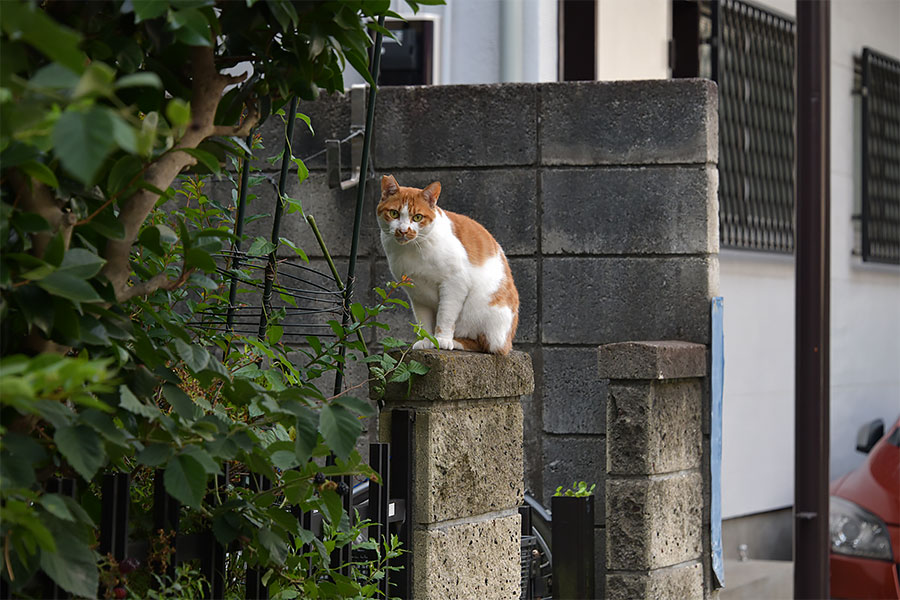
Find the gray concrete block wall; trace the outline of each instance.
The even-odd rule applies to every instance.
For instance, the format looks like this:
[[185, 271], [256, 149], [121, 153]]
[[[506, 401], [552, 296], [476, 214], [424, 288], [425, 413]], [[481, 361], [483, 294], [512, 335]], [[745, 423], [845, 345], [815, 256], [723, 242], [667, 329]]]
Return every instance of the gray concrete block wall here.
[[[606, 435], [606, 382], [597, 380], [593, 356], [599, 344], [636, 339], [671, 339], [706, 344], [709, 340], [709, 299], [718, 293], [717, 180], [717, 94], [713, 83], [701, 80], [607, 82], [382, 88], [378, 94], [372, 166], [375, 176], [368, 184], [358, 267], [360, 300], [375, 301], [367, 289], [390, 280], [373, 215], [381, 174], [394, 174], [402, 185], [423, 186], [438, 179], [443, 184], [439, 206], [477, 218], [496, 236], [508, 256], [522, 298], [516, 348], [531, 354], [535, 369], [535, 393], [523, 400], [525, 487], [547, 504], [554, 487], [582, 479], [603, 487]], [[356, 192], [329, 190], [326, 184], [324, 156], [309, 161], [310, 181], [288, 189], [318, 220], [334, 256], [347, 259]], [[346, 94], [301, 104], [298, 110], [312, 117], [315, 136], [299, 120], [292, 141], [295, 155], [307, 156], [322, 149], [326, 138], [345, 138], [350, 132], [350, 101]], [[412, 312], [400, 309], [384, 314], [392, 332], [373, 331], [373, 341], [389, 335], [411, 339]], [[313, 257], [318, 253], [302, 220], [285, 225]], [[271, 121], [264, 126], [268, 156], [280, 151], [279, 123]], [[344, 168], [348, 170], [349, 146], [344, 145]], [[272, 177], [274, 166], [262, 165]], [[265, 222], [253, 229], [265, 233]]]

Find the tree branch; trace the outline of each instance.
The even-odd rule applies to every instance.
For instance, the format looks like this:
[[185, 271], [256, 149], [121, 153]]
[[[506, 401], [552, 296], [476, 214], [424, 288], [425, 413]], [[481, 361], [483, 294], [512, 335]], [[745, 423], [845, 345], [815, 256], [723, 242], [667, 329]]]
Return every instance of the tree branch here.
[[11, 169], [10, 180], [16, 196], [16, 204], [24, 211], [38, 214], [50, 224], [50, 230], [31, 234], [33, 246], [32, 254], [39, 258], [43, 258], [48, 244], [57, 233], [62, 232], [63, 241], [65, 250], [69, 248], [73, 227], [76, 220], [73, 214], [64, 207], [64, 203], [55, 197], [52, 191], [41, 182], [24, 174], [18, 169]]
[[[173, 149], [194, 148], [205, 139], [216, 134], [216, 127], [213, 123], [217, 108], [226, 86], [243, 80], [246, 76], [226, 76], [217, 71], [212, 47], [191, 47], [192, 82], [191, 121], [184, 135]], [[136, 290], [151, 289], [149, 285], [128, 286], [131, 269], [129, 261], [131, 249], [138, 236], [141, 227], [159, 199], [158, 194], [142, 188], [131, 196], [122, 207], [118, 219], [124, 229], [124, 237], [120, 240], [108, 240], [104, 255], [107, 261], [102, 271], [113, 287], [117, 300], [124, 301], [140, 294]], [[196, 159], [184, 152], [169, 151], [146, 169], [144, 180], [155, 188], [163, 190], [168, 188], [182, 169], [196, 163]]]
[[195, 269], [191, 268], [182, 271], [181, 275], [175, 279], [169, 279], [167, 272], [161, 272], [149, 279], [128, 288], [121, 298], [117, 297], [121, 303], [136, 297], [149, 295], [160, 289], [171, 291], [176, 289], [185, 283], [190, 275]]

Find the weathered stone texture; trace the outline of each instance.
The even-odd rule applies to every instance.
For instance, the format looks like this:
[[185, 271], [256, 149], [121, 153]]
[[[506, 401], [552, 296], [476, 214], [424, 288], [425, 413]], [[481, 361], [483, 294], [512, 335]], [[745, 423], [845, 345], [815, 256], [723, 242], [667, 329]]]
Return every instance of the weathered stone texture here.
[[654, 380], [703, 377], [707, 374], [707, 358], [706, 347], [701, 344], [671, 341], [629, 342], [631, 341], [601, 345], [598, 354], [599, 376], [606, 379], [623, 380]]
[[606, 485], [607, 569], [612, 570], [650, 570], [696, 559], [702, 552], [702, 479], [698, 472], [681, 473], [647, 478], [607, 479]]
[[718, 157], [717, 117], [718, 98], [715, 84], [707, 80], [684, 79], [664, 82], [653, 81], [550, 83], [541, 85], [540, 121], [543, 165], [579, 165], [675, 163], [679, 164], [716, 162]]
[[718, 236], [717, 169], [701, 166], [694, 168], [663, 166], [655, 167], [593, 169], [589, 168], [545, 170], [542, 175], [543, 220], [542, 225], [542, 251], [547, 254], [702, 254], [718, 251]]
[[700, 600], [704, 599], [703, 571], [699, 562], [640, 573], [609, 573], [606, 578], [607, 593], [604, 597], [608, 600], [632, 600], [640, 598], [659, 600]]
[[558, 434], [604, 434], [606, 430], [606, 411], [607, 383], [596, 377], [596, 350], [592, 348], [544, 348], [543, 353], [543, 427], [546, 432]]
[[543, 326], [542, 343], [600, 344], [636, 339], [704, 342], [709, 339], [709, 300], [718, 290], [718, 257], [685, 256], [677, 257], [544, 258], [542, 265]]
[[408, 357], [429, 367], [429, 372], [415, 380], [415, 392], [409, 400], [407, 383], [391, 384], [387, 387], [386, 400], [392, 405], [425, 404], [440, 400], [447, 401], [472, 399], [517, 398], [534, 390], [534, 381], [530, 355], [515, 350], [506, 356], [459, 351], [419, 350], [410, 352]]
[[662, 383], [636, 382], [616, 382], [610, 384], [608, 402], [607, 473], [637, 475], [666, 473], [700, 467], [701, 457], [701, 384], [699, 378]]
[[408, 87], [384, 87], [377, 96], [373, 155], [378, 169], [399, 168], [430, 168], [523, 165], [534, 164], [537, 155], [536, 86], [527, 84], [436, 86], [426, 88]]
[[413, 596], [416, 600], [479, 599], [508, 600], [519, 597], [521, 580], [520, 565], [520, 515], [512, 515], [483, 521], [414, 530], [413, 537], [415, 564], [413, 575]]
[[522, 410], [517, 398], [504, 401], [485, 402], [463, 407], [418, 411], [415, 425], [415, 474], [413, 495], [417, 523], [431, 523], [480, 515], [518, 506], [523, 500], [523, 481]]

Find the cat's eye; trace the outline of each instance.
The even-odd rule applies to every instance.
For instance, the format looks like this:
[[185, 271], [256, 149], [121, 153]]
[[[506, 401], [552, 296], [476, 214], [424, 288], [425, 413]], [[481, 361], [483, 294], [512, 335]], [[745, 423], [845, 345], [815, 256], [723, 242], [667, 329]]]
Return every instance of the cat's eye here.
[[422, 221], [422, 220], [424, 217], [425, 216], [421, 214], [417, 214], [413, 217], [413, 221], [418, 222]]
[[399, 212], [396, 210], [391, 210], [387, 211], [387, 213], [390, 218], [395, 219], [399, 217]]

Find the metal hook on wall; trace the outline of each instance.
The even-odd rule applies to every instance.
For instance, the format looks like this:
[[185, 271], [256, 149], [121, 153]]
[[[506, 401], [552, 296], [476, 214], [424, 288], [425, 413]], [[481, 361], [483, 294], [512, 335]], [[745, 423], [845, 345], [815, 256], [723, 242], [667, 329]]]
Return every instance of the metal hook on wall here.
[[340, 187], [343, 191], [358, 186], [360, 177], [363, 149], [363, 134], [365, 130], [366, 102], [367, 84], [354, 84], [350, 91], [351, 117], [351, 134], [350, 138], [351, 152], [351, 178], [342, 180], [341, 157], [341, 140], [325, 140], [328, 184], [331, 189]]

